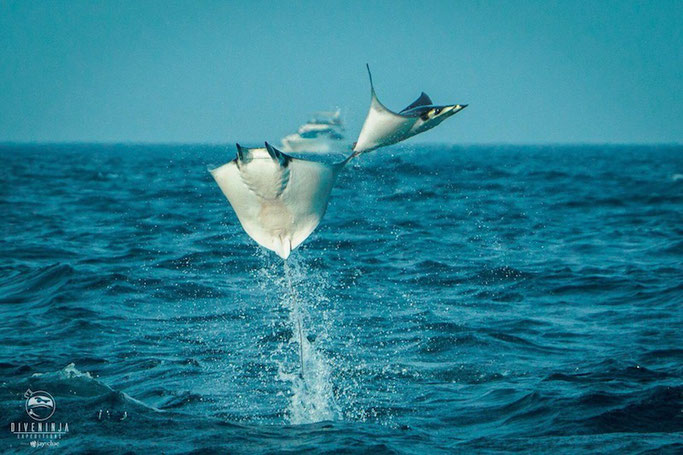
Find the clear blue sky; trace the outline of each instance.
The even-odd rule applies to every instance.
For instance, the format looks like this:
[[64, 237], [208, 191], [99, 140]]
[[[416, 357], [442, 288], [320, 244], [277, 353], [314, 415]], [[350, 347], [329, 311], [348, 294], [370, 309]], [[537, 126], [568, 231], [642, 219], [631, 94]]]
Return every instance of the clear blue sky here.
[[275, 141], [301, 124], [312, 111], [340, 106], [345, 113], [350, 135], [357, 135], [370, 101], [365, 62], [371, 63], [378, 94], [387, 106], [400, 110], [425, 90], [436, 103], [470, 103], [470, 107], [441, 126], [415, 139], [426, 142], [480, 143], [615, 142], [683, 142], [683, 1], [437, 1], [341, 2], [85, 1], [0, 1], [0, 141], [204, 142]]

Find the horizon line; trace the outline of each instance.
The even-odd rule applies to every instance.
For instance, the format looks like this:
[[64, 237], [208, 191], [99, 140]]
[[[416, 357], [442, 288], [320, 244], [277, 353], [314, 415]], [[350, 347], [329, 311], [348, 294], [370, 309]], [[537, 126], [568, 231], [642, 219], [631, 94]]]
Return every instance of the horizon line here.
[[[673, 146], [683, 146], [683, 142], [600, 142], [586, 141], [584, 142], [457, 142], [453, 143], [445, 142], [418, 142], [411, 144], [392, 145], [391, 147], [404, 147], [409, 145], [432, 146]], [[0, 140], [0, 146], [35, 146], [62, 145], [85, 146], [90, 145], [113, 146], [234, 146], [237, 141], [214, 142], [209, 141], [205, 142], [196, 142], [192, 141], [184, 142], [129, 141], [83, 141], [79, 140], [69, 141], [10, 141]], [[256, 141], [238, 141], [241, 144], [259, 144], [262, 142]]]

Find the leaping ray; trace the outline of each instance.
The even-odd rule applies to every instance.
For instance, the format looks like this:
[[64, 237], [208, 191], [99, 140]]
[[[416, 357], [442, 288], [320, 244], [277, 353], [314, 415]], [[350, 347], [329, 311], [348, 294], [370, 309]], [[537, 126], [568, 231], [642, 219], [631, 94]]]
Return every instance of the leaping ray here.
[[354, 147], [354, 156], [385, 146], [397, 143], [415, 135], [433, 128], [447, 118], [464, 109], [468, 105], [434, 105], [428, 95], [423, 92], [417, 100], [398, 113], [392, 111], [384, 106], [378, 99], [375, 91], [369, 66], [367, 66], [371, 87], [371, 105], [357, 141]]
[[351, 157], [344, 161], [331, 165], [318, 162], [294, 158], [276, 149], [266, 142], [264, 148], [245, 148], [237, 144], [237, 157], [230, 162], [210, 171], [213, 177], [233, 208], [242, 226], [249, 236], [262, 246], [273, 251], [284, 259], [312, 233], [318, 225], [326, 210], [332, 188], [340, 171]]

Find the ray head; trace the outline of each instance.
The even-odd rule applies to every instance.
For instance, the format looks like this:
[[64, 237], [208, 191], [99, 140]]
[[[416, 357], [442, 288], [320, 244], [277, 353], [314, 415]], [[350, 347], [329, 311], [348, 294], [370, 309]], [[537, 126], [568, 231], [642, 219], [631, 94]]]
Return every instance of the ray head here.
[[467, 104], [453, 104], [455, 105], [433, 106], [420, 106], [410, 111], [404, 112], [404, 115], [414, 114], [418, 118], [411, 131], [414, 135], [428, 130], [438, 125], [445, 120], [461, 111], [467, 107]]

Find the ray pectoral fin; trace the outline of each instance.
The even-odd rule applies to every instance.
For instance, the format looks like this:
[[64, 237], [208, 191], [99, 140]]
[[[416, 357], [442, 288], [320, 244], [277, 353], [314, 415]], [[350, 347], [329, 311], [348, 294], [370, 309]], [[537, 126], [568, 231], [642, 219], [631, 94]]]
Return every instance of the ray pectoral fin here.
[[406, 138], [416, 120], [414, 117], [406, 116], [388, 109], [378, 98], [374, 88], [371, 74], [368, 65], [368, 73], [370, 78], [371, 88], [371, 101], [369, 110], [353, 150], [354, 156], [396, 143]]
[[368, 74], [371, 87], [371, 91], [374, 95], [374, 88], [372, 76], [370, 68], [368, 63], [366, 63], [366, 66]]
[[428, 106], [433, 104], [433, 103], [429, 96], [424, 92], [422, 92], [420, 96], [412, 103], [401, 111], [399, 113], [403, 113], [407, 111], [416, 107], [423, 106]]
[[354, 147], [354, 152], [359, 153], [363, 153], [398, 142], [406, 138], [405, 134], [408, 132], [416, 120], [414, 117], [409, 117], [395, 113], [384, 106], [379, 100], [374, 92], [369, 110], [362, 128]]

